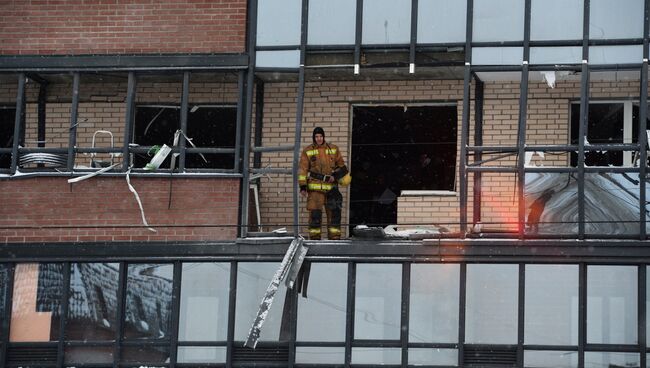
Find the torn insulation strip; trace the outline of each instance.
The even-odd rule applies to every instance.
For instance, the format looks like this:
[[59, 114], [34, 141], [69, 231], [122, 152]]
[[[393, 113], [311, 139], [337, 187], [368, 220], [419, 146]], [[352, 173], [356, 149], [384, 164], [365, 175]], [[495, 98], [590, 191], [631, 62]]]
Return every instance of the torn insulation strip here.
[[138, 204], [140, 210], [143, 223], [147, 228], [150, 231], [156, 233], [157, 231], [149, 225], [146, 219], [143, 208], [142, 203], [138, 194], [134, 187], [131, 185], [130, 178], [130, 173], [131, 169], [129, 168], [126, 173], [126, 180], [129, 190], [133, 193]]
[[262, 327], [267, 317], [275, 295], [281, 282], [289, 272], [289, 269], [294, 258], [298, 250], [302, 245], [303, 241], [303, 237], [296, 237], [291, 243], [281, 263], [279, 268], [275, 273], [268, 287], [260, 305], [257, 315], [248, 334], [247, 340], [244, 344], [244, 347], [255, 348], [259, 339]]

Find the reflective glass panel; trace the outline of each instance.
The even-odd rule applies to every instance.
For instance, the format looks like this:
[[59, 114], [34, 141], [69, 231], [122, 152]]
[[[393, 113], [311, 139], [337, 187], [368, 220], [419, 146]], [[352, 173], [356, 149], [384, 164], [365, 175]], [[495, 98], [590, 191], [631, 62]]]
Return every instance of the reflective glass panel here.
[[180, 312], [179, 321], [179, 332], [178, 337], [179, 341], [225, 341], [227, 337], [227, 329], [230, 282], [230, 263], [184, 263], [182, 267]]
[[550, 345], [577, 345], [578, 333], [578, 265], [526, 265], [525, 290], [525, 344]]
[[114, 340], [116, 332], [116, 313], [118, 306], [117, 295], [119, 275], [119, 263], [114, 263], [71, 263], [69, 305], [65, 328], [66, 340]]
[[577, 64], [581, 62], [582, 58], [582, 49], [579, 47], [534, 47], [530, 49], [530, 60], [531, 64]]
[[356, 0], [309, 0], [308, 39], [308, 44], [313, 45], [351, 45], [355, 43], [356, 18]]
[[296, 68], [299, 66], [300, 56], [300, 52], [297, 50], [285, 50], [281, 51], [258, 51], [256, 54], [256, 67], [277, 68]]
[[138, 347], [122, 347], [122, 362], [129, 363], [168, 363], [170, 354], [169, 347], [167, 346], [142, 346]]
[[422, 43], [465, 42], [466, 36], [466, 11], [467, 5], [466, 1], [430, 0], [419, 0], [418, 5], [417, 42]]
[[422, 365], [451, 366], [456, 366], [458, 363], [458, 350], [454, 349], [420, 348], [409, 348], [408, 364], [418, 366]]
[[112, 346], [79, 347], [65, 347], [65, 364], [111, 364], [113, 361], [113, 355], [114, 347]]
[[[260, 304], [265, 296], [268, 287], [280, 263], [258, 262], [243, 262], [238, 264], [235, 322], [235, 339], [239, 341], [245, 341], [258, 312]], [[260, 341], [288, 341], [290, 331], [289, 326], [289, 315], [284, 314], [286, 299], [286, 288], [282, 282], [276, 293], [260, 334]]]
[[59, 339], [60, 312], [63, 289], [63, 264], [53, 263], [24, 263], [15, 265], [9, 342], [37, 342], [54, 341]]
[[178, 356], [177, 358], [179, 363], [226, 363], [226, 355], [227, 349], [225, 346], [221, 347], [206, 347], [186, 346], [182, 346], [177, 349]]
[[390, 364], [401, 364], [401, 348], [370, 348], [352, 347], [352, 355], [351, 364], [375, 364], [379, 365]]
[[301, 364], [343, 364], [345, 360], [345, 347], [300, 347], [300, 346], [296, 348], [296, 363]]
[[362, 43], [365, 44], [402, 44], [410, 42], [410, 28], [411, 6], [411, 0], [374, 0], [363, 2]]
[[[628, 174], [618, 173], [587, 173], [585, 177], [585, 218], [586, 222], [585, 229], [586, 234], [606, 234], [610, 235], [629, 234], [639, 234], [639, 187], [638, 174], [632, 173]], [[607, 152], [604, 156], [610, 156]]]
[[523, 48], [519, 47], [474, 47], [472, 50], [472, 63], [476, 65], [521, 65], [523, 60]]
[[409, 326], [409, 342], [421, 342], [454, 343], [458, 341], [459, 297], [459, 266], [454, 264], [412, 264], [411, 269], [410, 307]]
[[590, 39], [640, 38], [643, 34], [644, 4], [644, 0], [627, 0], [623, 1], [617, 0], [590, 0], [589, 35]]
[[258, 7], [257, 32], [257, 46], [300, 45], [301, 9], [301, 0], [258, 0]]
[[467, 266], [466, 309], [466, 342], [480, 344], [513, 344], [517, 343], [518, 297], [518, 265], [482, 264], [472, 264]]
[[589, 53], [589, 64], [611, 64], [642, 63], [643, 45], [632, 45], [630, 46], [590, 46]]
[[549, 367], [560, 368], [578, 368], [578, 351], [534, 351], [528, 350], [524, 352], [524, 368], [545, 368]]
[[602, 368], [625, 367], [640, 367], [640, 357], [638, 353], [626, 353], [604, 352], [585, 352], [585, 368]]
[[298, 306], [297, 341], [345, 341], [347, 286], [347, 264], [341, 263], [312, 263], [309, 275], [307, 298], [298, 297]]
[[398, 264], [358, 264], [356, 271], [355, 309], [354, 336], [357, 339], [400, 339], [401, 311], [401, 292], [402, 266]]
[[3, 263], [0, 266], [0, 325], [5, 320], [6, 316], [6, 308], [7, 310], [6, 302], [11, 298], [7, 298], [7, 294], [9, 279], [9, 269], [10, 265]]
[[531, 0], [531, 40], [571, 40], [582, 39], [584, 3], [583, 0]]
[[561, 173], [526, 173], [525, 180], [526, 212], [526, 232], [533, 234], [575, 234], [578, 230], [578, 209], [577, 196], [578, 184], [571, 174]]
[[587, 343], [616, 344], [637, 344], [637, 284], [637, 267], [631, 266], [588, 266], [587, 271]]
[[524, 12], [524, 2], [519, 0], [474, 0], [473, 27], [473, 41], [478, 42], [501, 41], [514, 41], [523, 40]]
[[157, 339], [165, 339], [170, 337], [173, 268], [173, 264], [129, 264], [127, 271], [126, 300], [124, 338]]

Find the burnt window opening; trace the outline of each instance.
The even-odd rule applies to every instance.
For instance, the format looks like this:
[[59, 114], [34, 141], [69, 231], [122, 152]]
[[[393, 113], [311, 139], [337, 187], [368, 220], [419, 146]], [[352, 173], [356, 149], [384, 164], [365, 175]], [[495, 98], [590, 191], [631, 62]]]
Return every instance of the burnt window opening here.
[[350, 223], [353, 227], [357, 224], [380, 225], [395, 224], [397, 220], [397, 198], [404, 190], [429, 191], [454, 191], [458, 124], [457, 109], [455, 105], [419, 106], [401, 106], [354, 106], [353, 111], [353, 124], [350, 160], [351, 170], [354, 180], [351, 186]]
[[[15, 117], [16, 111], [15, 107], [4, 107], [0, 106], [0, 148], [13, 148], [13, 141], [15, 122]], [[11, 164], [11, 153], [0, 153], [0, 168], [10, 168]]]
[[[638, 143], [639, 111], [638, 103], [626, 102], [595, 102], [589, 104], [588, 119], [586, 130], [586, 140], [592, 145], [634, 143]], [[599, 151], [585, 152], [585, 166], [633, 166], [633, 151]], [[580, 116], [580, 103], [572, 103], [570, 110], [571, 121], [570, 144], [578, 145], [578, 139]], [[570, 163], [573, 168], [577, 166], [578, 155], [573, 151], [570, 156]]]
[[[192, 105], [188, 111], [186, 136], [198, 147], [235, 148], [237, 108], [233, 106]], [[175, 132], [180, 129], [180, 107], [172, 105], [162, 106], [141, 105], [136, 107], [134, 127], [134, 143], [144, 146], [161, 146], [165, 144], [172, 147]], [[202, 155], [195, 153], [186, 153], [185, 164], [186, 168], [207, 169], [234, 169], [234, 153], [222, 154], [206, 153]], [[134, 158], [134, 167], [141, 168], [150, 161], [151, 157], [145, 154], [136, 154]], [[169, 169], [171, 160], [170, 154], [160, 167]], [[186, 148], [192, 148], [190, 144], [186, 142]]]

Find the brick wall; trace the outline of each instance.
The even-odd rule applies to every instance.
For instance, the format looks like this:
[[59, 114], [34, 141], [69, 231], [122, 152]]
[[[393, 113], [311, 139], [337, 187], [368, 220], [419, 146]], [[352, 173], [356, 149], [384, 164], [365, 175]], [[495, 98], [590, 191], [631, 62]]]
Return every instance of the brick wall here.
[[156, 227], [157, 233], [149, 231], [143, 226], [140, 212], [134, 196], [128, 189], [125, 178], [95, 178], [69, 185], [65, 177], [41, 177], [17, 180], [0, 180], [0, 237], [0, 243], [11, 242], [92, 242], [115, 241], [184, 241], [233, 240], [237, 234], [239, 179], [176, 178], [172, 179], [132, 177], [131, 182], [138, 192], [149, 224]]
[[9, 55], [54, 54], [79, 55], [88, 54], [140, 54], [163, 53], [220, 53], [241, 52], [245, 50], [246, 0], [186, 0], [182, 1], [166, 0], [142, 0], [128, 1], [106, 0], [77, 1], [73, 0], [0, 0], [0, 34], [1, 54]]

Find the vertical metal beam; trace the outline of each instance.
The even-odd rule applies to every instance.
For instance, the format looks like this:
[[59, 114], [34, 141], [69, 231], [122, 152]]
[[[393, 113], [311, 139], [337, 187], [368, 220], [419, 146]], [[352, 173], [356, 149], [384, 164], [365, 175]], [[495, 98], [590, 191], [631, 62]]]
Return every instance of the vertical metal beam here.
[[585, 156], [585, 146], [586, 130], [588, 122], [589, 100], [589, 80], [590, 80], [588, 63], [589, 51], [589, 24], [590, 0], [584, 0], [583, 19], [583, 33], [582, 56], [580, 103], [580, 119], [578, 135], [578, 161], [577, 165], [578, 173], [578, 238], [582, 241], [585, 237], [585, 210], [584, 197], [585, 187], [584, 183], [585, 179], [585, 170], [584, 166]]
[[240, 237], [246, 237], [248, 229], [249, 184], [250, 172], [249, 173], [250, 161], [250, 151], [252, 111], [253, 91], [255, 75], [256, 49], [257, 13], [258, 0], [249, 0], [248, 17], [249, 21], [248, 32], [249, 37], [247, 47], [249, 54], [249, 61], [245, 85], [246, 89], [245, 100], [245, 114], [243, 132], [243, 142], [238, 142], [242, 147], [242, 178], [240, 192], [241, 192], [240, 211]]
[[[254, 146], [258, 147], [262, 146], [263, 137], [264, 119], [263, 120], [264, 114], [264, 98], [265, 86], [263, 80], [257, 80], [256, 83], [255, 114], [255, 127]], [[253, 168], [260, 168], [261, 166], [262, 152], [255, 152], [253, 160]]]
[[409, 60], [409, 73], [415, 73], [416, 53], [417, 38], [418, 20], [418, 0], [411, 0], [411, 33], [410, 37]]
[[[180, 128], [183, 134], [187, 135], [187, 125], [189, 105], [190, 72], [186, 70], [183, 74], [182, 90], [181, 97], [180, 120]], [[185, 172], [186, 149], [186, 141], [182, 136], [179, 142], [179, 149], [180, 151], [178, 168], [180, 173]]]
[[467, 0], [466, 31], [465, 54], [465, 64], [463, 94], [463, 111], [461, 129], [461, 136], [459, 166], [459, 212], [460, 232], [464, 238], [467, 231], [467, 222], [468, 182], [467, 161], [468, 157], [467, 150], [469, 130], [470, 104], [470, 86], [472, 74], [471, 61], [472, 46], [471, 48], [473, 25], [473, 0]]
[[519, 266], [518, 289], [518, 323], [517, 328], [518, 332], [517, 355], [517, 367], [524, 367], [524, 343], [525, 313], [525, 264], [521, 263]]
[[525, 210], [526, 206], [524, 193], [525, 181], [525, 166], [526, 125], [527, 111], [528, 83], [529, 76], [530, 38], [531, 10], [531, 0], [525, 0], [524, 25], [523, 59], [520, 86], [519, 115], [518, 124], [518, 139], [517, 143], [518, 149], [517, 176], [518, 226], [519, 237], [523, 239], [525, 232]]
[[640, 355], [640, 367], [647, 367], [647, 356], [646, 352], [647, 348], [647, 312], [646, 314], [647, 308], [646, 302], [647, 298], [647, 265], [643, 264], [638, 266], [638, 340]]
[[289, 323], [289, 327], [288, 356], [288, 368], [292, 368], [295, 366], [296, 354], [296, 344], [297, 328], [298, 306], [298, 292], [297, 288], [288, 289], [288, 287], [286, 291], [290, 296], [289, 301], [290, 299], [289, 305], [285, 305], [285, 308], [290, 308], [289, 313], [290, 318]]
[[[643, 63], [641, 69], [640, 91], [639, 114], [639, 123], [638, 142], [640, 146], [639, 151], [639, 180], [640, 186], [639, 190], [640, 214], [640, 239], [644, 241], [647, 237], [646, 224], [646, 212], [647, 208], [646, 204], [647, 158], [647, 137], [646, 132], [647, 128], [648, 102], [648, 57], [650, 51], [649, 42], [650, 25], [648, 21], [645, 21], [643, 35]], [[649, 19], [650, 15], [650, 0], [644, 0], [644, 19]]]
[[361, 54], [362, 33], [363, 11], [363, 0], [356, 0], [356, 12], [355, 35], [354, 62], [354, 74], [360, 74]]
[[297, 103], [296, 112], [295, 135], [292, 170], [292, 182], [293, 206], [293, 231], [294, 237], [298, 237], [300, 233], [299, 210], [299, 199], [298, 174], [301, 145], [301, 138], [304, 100], [305, 78], [305, 60], [308, 25], [308, 0], [302, 0], [301, 27], [300, 62], [298, 80]]
[[79, 95], [80, 74], [76, 71], [73, 75], [72, 100], [70, 111], [70, 123], [69, 140], [68, 151], [67, 170], [72, 171], [74, 167], [76, 147], [76, 139], [78, 115]]
[[237, 173], [239, 172], [241, 165], [240, 159], [241, 157], [241, 146], [240, 146], [243, 127], [242, 126], [244, 118], [245, 111], [244, 110], [245, 91], [244, 87], [245, 79], [245, 73], [242, 69], [238, 73], [238, 96], [237, 107], [236, 130], [235, 144], [234, 165], [234, 172]]
[[118, 286], [116, 298], [117, 302], [116, 314], [115, 318], [116, 324], [114, 349], [113, 358], [113, 368], [119, 368], [120, 359], [121, 359], [122, 348], [121, 344], [123, 335], [125, 313], [126, 299], [127, 291], [126, 293], [128, 270], [128, 265], [124, 262], [120, 262], [119, 267]]
[[18, 163], [18, 151], [20, 140], [20, 136], [21, 126], [23, 122], [22, 116], [24, 115], [25, 97], [25, 91], [26, 77], [25, 73], [20, 73], [18, 80], [18, 86], [16, 100], [16, 111], [14, 123], [14, 130], [12, 154], [10, 174], [15, 174], [17, 169]]
[[7, 286], [5, 291], [4, 300], [5, 304], [4, 309], [6, 312], [4, 316], [0, 316], [0, 357], [0, 368], [4, 368], [6, 360], [7, 350], [9, 342], [10, 330], [10, 321], [12, 314], [12, 299], [14, 284], [15, 264], [7, 264], [8, 266], [6, 284]]
[[182, 264], [179, 260], [173, 263], [172, 296], [172, 307], [171, 311], [172, 315], [172, 321], [170, 341], [170, 368], [174, 368], [177, 362], [178, 336], [180, 313], [180, 299], [182, 276]]
[[65, 329], [67, 317], [68, 316], [70, 292], [70, 278], [71, 265], [68, 261], [63, 264], [63, 281], [62, 286], [63, 288], [61, 296], [60, 307], [59, 330], [59, 338], [57, 346], [57, 367], [63, 367], [65, 351]]
[[[474, 74], [475, 88], [474, 140], [474, 146], [483, 146], [483, 118], [484, 96], [484, 83]], [[481, 195], [482, 177], [482, 172], [475, 172], [473, 175], [473, 224], [481, 223], [481, 203], [482, 199]], [[479, 151], [474, 153], [474, 161], [478, 162], [482, 160], [482, 152]]]
[[226, 355], [226, 368], [232, 368], [233, 345], [235, 330], [235, 315], [236, 301], [237, 279], [237, 274], [238, 262], [230, 262], [230, 275], [229, 298], [228, 310], [227, 341], [226, 346], [227, 350]]
[[585, 362], [584, 357], [587, 332], [586, 320], [587, 316], [587, 268], [586, 264], [582, 263], [579, 266], [578, 310], [578, 368], [585, 368]]
[[37, 133], [38, 147], [45, 147], [46, 131], [46, 115], [47, 93], [47, 88], [48, 86], [47, 81], [39, 81], [38, 107], [38, 124]]
[[401, 331], [400, 335], [402, 352], [402, 367], [408, 367], [408, 355], [409, 351], [408, 347], [409, 337], [409, 325], [410, 307], [411, 263], [402, 263], [402, 273], [401, 318]]
[[128, 78], [125, 112], [126, 110], [125, 117], [124, 142], [122, 150], [123, 158], [122, 170], [125, 171], [129, 168], [130, 162], [129, 144], [130, 144], [132, 140], [134, 120], [136, 87], [136, 78], [135, 73], [131, 71], [128, 74]]
[[345, 346], [345, 359], [344, 361], [345, 367], [349, 367], [351, 363], [352, 351], [352, 343], [354, 331], [355, 300], [356, 280], [356, 263], [348, 263], [347, 297], [347, 301], [346, 306], [347, 310], [346, 315], [346, 323]]
[[467, 277], [467, 263], [462, 263], [458, 266], [460, 267], [459, 274], [459, 310], [458, 333], [458, 366], [463, 368], [464, 364], [464, 347], [465, 341], [466, 299]]

